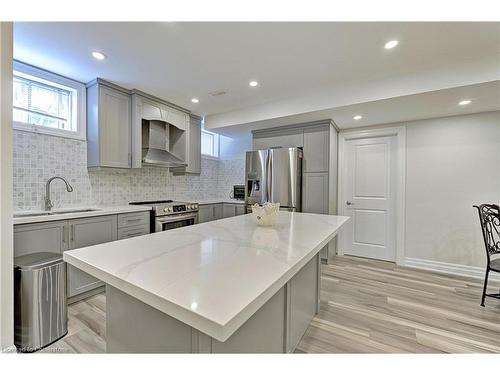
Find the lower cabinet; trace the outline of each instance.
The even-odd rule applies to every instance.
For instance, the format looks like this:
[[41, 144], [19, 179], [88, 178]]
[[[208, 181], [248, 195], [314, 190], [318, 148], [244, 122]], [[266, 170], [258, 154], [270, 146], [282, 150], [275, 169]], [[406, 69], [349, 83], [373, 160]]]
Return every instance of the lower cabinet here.
[[214, 210], [212, 206], [213, 205], [201, 205], [199, 206], [198, 217], [198, 222], [201, 223], [208, 222], [214, 220]]
[[245, 214], [245, 206], [244, 204], [232, 203], [223, 203], [223, 218], [237, 216]]
[[[329, 212], [329, 176], [328, 172], [315, 172], [313, 173], [303, 173], [303, 195], [302, 199], [303, 205], [303, 212], [307, 213], [328, 214]], [[321, 250], [320, 255], [321, 259], [328, 261], [329, 257], [328, 251], [329, 245], [327, 245]]]
[[245, 204], [229, 203], [217, 203], [215, 204], [199, 205], [198, 220], [199, 223], [207, 222], [224, 218], [236, 216], [240, 215], [245, 214]]
[[236, 211], [235, 204], [223, 203], [223, 218], [226, 218], [236, 216]]
[[[150, 233], [149, 212], [114, 215], [106, 215], [77, 219], [28, 224], [14, 225], [14, 257], [39, 252], [52, 252], [62, 254], [64, 251], [114, 241], [120, 238], [127, 238]], [[68, 264], [67, 271], [67, 298], [72, 298], [104, 285], [101, 281], [86, 273]]]
[[199, 207], [198, 218], [198, 222], [201, 223], [207, 222], [215, 220], [222, 219], [223, 217], [223, 206], [220, 202], [216, 204], [200, 205]]
[[[69, 250], [113, 241], [117, 239], [117, 215], [104, 216], [70, 220], [69, 223]], [[68, 282], [67, 287], [68, 293], [68, 297], [73, 297], [82, 293], [87, 292], [100, 286], [104, 285], [101, 281], [68, 264], [67, 273], [67, 278]]]
[[59, 254], [68, 249], [68, 240], [67, 231], [68, 221], [55, 221], [50, 222], [31, 224], [15, 225], [13, 234], [14, 238], [14, 257], [30, 254], [36, 252], [53, 252]]
[[328, 214], [328, 173], [303, 173], [303, 212], [309, 213]]

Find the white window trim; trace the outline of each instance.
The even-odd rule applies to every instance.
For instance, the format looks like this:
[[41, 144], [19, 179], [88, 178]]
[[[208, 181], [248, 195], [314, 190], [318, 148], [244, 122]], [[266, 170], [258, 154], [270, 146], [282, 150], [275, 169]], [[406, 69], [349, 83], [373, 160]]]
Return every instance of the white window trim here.
[[86, 86], [82, 83], [59, 75], [30, 65], [18, 61], [14, 61], [13, 66], [13, 70], [30, 75], [71, 88], [77, 91], [77, 117], [76, 132], [60, 129], [53, 129], [21, 122], [13, 121], [13, 128], [17, 130], [49, 135], [86, 141]]
[[205, 132], [214, 136], [214, 147], [216, 150], [217, 156], [209, 155], [201, 153], [201, 155], [203, 158], [215, 160], [219, 160], [220, 154], [220, 143], [219, 134], [203, 129], [202, 128], [202, 132]]

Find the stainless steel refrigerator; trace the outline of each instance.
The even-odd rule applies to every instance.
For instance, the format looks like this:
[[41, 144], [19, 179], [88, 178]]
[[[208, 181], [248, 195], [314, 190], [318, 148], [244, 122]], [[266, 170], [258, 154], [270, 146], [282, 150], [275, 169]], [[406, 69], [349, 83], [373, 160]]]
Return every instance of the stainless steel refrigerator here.
[[279, 203], [282, 210], [301, 211], [302, 195], [301, 189], [302, 185], [302, 160], [303, 156], [301, 148], [273, 148], [273, 149], [250, 151], [246, 153], [245, 190], [245, 199], [247, 206], [257, 203], [262, 204], [266, 202]]

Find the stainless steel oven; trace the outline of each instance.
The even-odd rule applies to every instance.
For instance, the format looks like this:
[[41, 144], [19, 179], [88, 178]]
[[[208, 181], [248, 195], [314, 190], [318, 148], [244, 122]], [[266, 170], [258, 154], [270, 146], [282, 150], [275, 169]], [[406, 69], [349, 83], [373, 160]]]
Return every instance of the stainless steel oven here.
[[161, 201], [133, 202], [129, 204], [147, 206], [151, 207], [151, 232], [159, 232], [196, 224], [198, 223], [198, 203], [182, 202], [175, 202], [171, 200], [165, 200]]
[[174, 229], [186, 226], [193, 225], [198, 223], [198, 213], [191, 213], [187, 214], [183, 214], [167, 216], [161, 216], [155, 218], [155, 232], [157, 232]]

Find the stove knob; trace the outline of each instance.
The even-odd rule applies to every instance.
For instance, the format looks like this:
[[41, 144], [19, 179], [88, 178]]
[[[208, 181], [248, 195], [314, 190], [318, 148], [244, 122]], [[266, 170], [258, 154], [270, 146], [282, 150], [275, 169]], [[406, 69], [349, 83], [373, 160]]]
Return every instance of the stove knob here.
[[169, 211], [168, 210], [168, 208], [166, 207], [162, 210], [165, 212]]
[[192, 207], [191, 205], [187, 205], [187, 207], [186, 207], [189, 211], [190, 209], [191, 211]]

